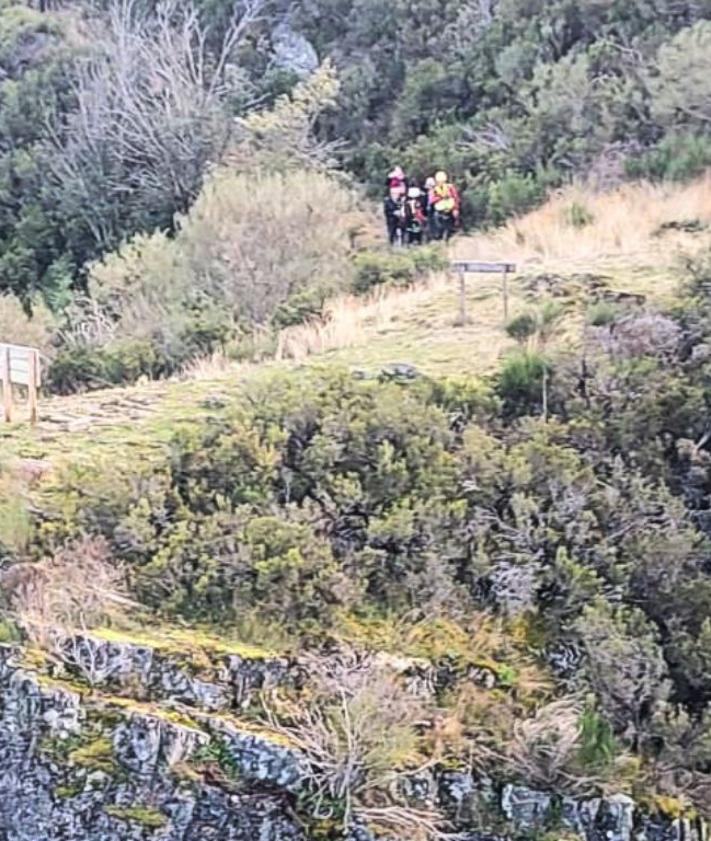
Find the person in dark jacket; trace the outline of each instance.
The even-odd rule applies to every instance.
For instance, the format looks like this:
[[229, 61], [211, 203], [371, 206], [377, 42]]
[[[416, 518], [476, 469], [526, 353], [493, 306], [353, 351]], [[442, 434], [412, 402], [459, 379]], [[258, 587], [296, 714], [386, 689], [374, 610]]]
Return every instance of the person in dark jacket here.
[[407, 189], [407, 183], [405, 174], [401, 167], [397, 166], [388, 174], [387, 187], [387, 192], [384, 202], [384, 211], [389, 242], [393, 245], [404, 240], [405, 216], [405, 201]]
[[408, 245], [418, 245], [422, 244], [427, 221], [425, 198], [419, 187], [413, 186], [408, 189], [407, 197], [405, 201], [405, 238]]
[[394, 245], [402, 241], [404, 237], [405, 227], [405, 197], [398, 192], [391, 192], [386, 197], [384, 201], [384, 211], [389, 242]]

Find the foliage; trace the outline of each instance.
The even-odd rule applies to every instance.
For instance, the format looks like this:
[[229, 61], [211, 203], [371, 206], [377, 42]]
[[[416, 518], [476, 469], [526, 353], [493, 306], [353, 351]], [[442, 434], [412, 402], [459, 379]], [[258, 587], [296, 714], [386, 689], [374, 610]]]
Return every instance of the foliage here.
[[168, 821], [165, 815], [153, 808], [138, 805], [129, 807], [108, 805], [104, 810], [108, 815], [123, 821], [131, 821], [139, 824], [149, 829], [158, 829], [166, 825]]
[[32, 308], [32, 316], [28, 315], [18, 298], [9, 293], [0, 296], [0, 334], [4, 342], [28, 345], [35, 347], [44, 352], [48, 352], [55, 326], [55, 321], [51, 313], [41, 300], [36, 301]]
[[[414, 723], [423, 713], [422, 703], [406, 691], [393, 675], [372, 661], [362, 661], [346, 652], [335, 666], [328, 669], [317, 659], [308, 664], [314, 692], [306, 704], [297, 706], [292, 713], [294, 723], [284, 726], [272, 715], [271, 724], [301, 750], [309, 766], [308, 783], [310, 789], [311, 809], [316, 817], [328, 814], [327, 809], [336, 803], [345, 832], [353, 821], [377, 821], [379, 825], [414, 835], [429, 834], [440, 817], [435, 811], [409, 807], [404, 799], [393, 796], [398, 773], [421, 762], [420, 739]], [[385, 805], [376, 805], [384, 796], [393, 801]]]
[[354, 262], [355, 270], [355, 277], [353, 281], [353, 290], [358, 293], [365, 293], [378, 286], [391, 286], [400, 287], [410, 285], [432, 272], [444, 269], [448, 264], [443, 254], [436, 247], [425, 247], [407, 251], [393, 252], [366, 251], [356, 255]]
[[565, 221], [572, 227], [578, 229], [584, 228], [594, 222], [594, 217], [585, 205], [574, 201], [565, 211]]
[[668, 134], [657, 144], [638, 156], [630, 157], [626, 163], [626, 172], [630, 177], [658, 180], [684, 181], [698, 175], [711, 165], [711, 139], [703, 133], [690, 133], [682, 131]]
[[[541, 404], [541, 393], [544, 369], [546, 363], [540, 354], [534, 351], [523, 350], [509, 355], [504, 361], [498, 374], [497, 393], [503, 402], [504, 410], [507, 414], [530, 414], [535, 412]], [[525, 325], [518, 319], [512, 326], [514, 332], [520, 332], [524, 326], [529, 327], [530, 323]]]
[[[597, 308], [565, 351], [553, 352], [551, 339], [561, 312], [552, 301], [526, 311], [509, 327], [521, 346], [487, 381], [415, 379], [405, 382], [360, 379], [333, 367], [253, 373], [230, 404], [206, 419], [181, 424], [165, 453], [158, 447], [149, 460], [86, 457], [32, 493], [23, 528], [3, 540], [2, 590], [12, 599], [27, 584], [56, 593], [41, 610], [73, 628], [119, 618], [128, 595], [165, 622], [199, 622], [226, 631], [289, 639], [291, 650], [331, 664], [322, 690], [317, 680], [274, 703], [274, 724], [308, 747], [312, 777], [310, 809], [380, 815], [412, 830], [432, 819], [391, 794], [387, 769], [409, 772], [423, 763], [470, 764], [480, 772], [571, 792], [647, 787], [651, 793], [678, 792], [704, 807], [711, 759], [711, 607], [709, 506], [711, 459], [708, 429], [711, 327], [711, 259], [704, 252], [685, 264], [682, 296], [670, 312]], [[544, 372], [550, 371], [547, 416], [541, 418]], [[106, 283], [103, 300], [109, 305], [123, 288]], [[343, 668], [334, 667], [349, 645], [356, 647]], [[369, 800], [362, 787], [371, 783], [382, 799]], [[354, 722], [362, 739], [348, 743]], [[218, 747], [205, 761], [220, 764]]]
[[711, 118], [711, 60], [709, 56], [711, 45], [711, 22], [704, 20], [680, 31], [668, 42], [661, 45], [657, 57], [656, 74], [651, 81], [650, 86], [652, 97], [652, 112], [664, 124], [677, 125], [681, 122], [693, 128], [704, 127]]
[[51, 645], [59, 637], [107, 622], [124, 612], [129, 604], [125, 591], [124, 570], [110, 558], [107, 543], [100, 539], [87, 539], [69, 544], [51, 558], [39, 563], [13, 567], [12, 572], [17, 573], [5, 581], [12, 610], [17, 622], [29, 637], [36, 642]]
[[307, 309], [319, 309], [328, 296], [348, 287], [352, 274], [349, 230], [362, 217], [353, 193], [326, 174], [299, 171], [269, 175], [240, 176], [224, 168], [214, 172], [187, 216], [178, 220], [176, 236], [170, 240], [165, 234], [139, 235], [90, 268], [89, 287], [92, 301], [76, 311], [49, 376], [56, 389], [65, 392], [82, 386], [135, 381], [141, 374], [153, 377], [172, 373], [187, 361], [222, 348], [239, 355], [241, 341], [256, 330], [269, 331], [273, 320], [282, 325], [292, 310], [307, 302]]

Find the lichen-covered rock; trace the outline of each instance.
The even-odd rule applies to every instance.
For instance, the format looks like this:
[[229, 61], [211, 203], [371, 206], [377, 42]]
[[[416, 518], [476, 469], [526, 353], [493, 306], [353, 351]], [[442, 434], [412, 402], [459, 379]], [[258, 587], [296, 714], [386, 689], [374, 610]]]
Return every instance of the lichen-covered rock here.
[[66, 636], [59, 645], [63, 661], [73, 672], [86, 679], [92, 686], [99, 686], [115, 683], [139, 687], [148, 685], [155, 652], [150, 647], [137, 645], [126, 642], [114, 642], [83, 634]]
[[622, 794], [617, 794], [600, 800], [593, 825], [586, 832], [587, 841], [631, 841], [634, 824], [635, 804], [631, 798]]
[[189, 667], [181, 658], [171, 652], [128, 641], [110, 640], [92, 634], [68, 635], [60, 645], [62, 660], [71, 674], [96, 687], [107, 688], [124, 693], [128, 687], [132, 696], [144, 699], [168, 699], [210, 711], [244, 708], [251, 703], [258, 692], [276, 687], [288, 681], [292, 671], [298, 671], [288, 659], [280, 657], [251, 657], [234, 654], [214, 655], [213, 673], [205, 677]]
[[[108, 732], [96, 739], [97, 715], [89, 726], [80, 695], [21, 666], [17, 651], [0, 646], [0, 841], [217, 841], [301, 841], [303, 833], [286, 812], [282, 799], [258, 784], [240, 795], [230, 794], [194, 776], [188, 787], [172, 769], [189, 760], [197, 748], [208, 741], [210, 735], [169, 719], [114, 707], [106, 718], [106, 726], [114, 728], [109, 741]], [[295, 757], [251, 745], [251, 754], [257, 756], [257, 776], [274, 783], [294, 784]], [[90, 767], [93, 744], [107, 745], [112, 757], [99, 756], [103, 767]], [[246, 760], [250, 753], [245, 743], [239, 747]], [[94, 694], [86, 699], [95, 705], [98, 701]], [[81, 754], [84, 745], [83, 761], [73, 760]], [[116, 725], [116, 716], [124, 718]]]
[[550, 816], [552, 800], [551, 794], [519, 785], [508, 784], [502, 789], [501, 804], [501, 809], [506, 818], [521, 829], [528, 830], [543, 826]]
[[152, 696], [169, 699], [213, 711], [227, 709], [230, 705], [229, 691], [228, 687], [200, 679], [191, 675], [184, 669], [169, 660], [157, 660], [151, 672], [149, 686]]
[[199, 746], [206, 744], [210, 740], [206, 734], [194, 729], [163, 720], [149, 715], [132, 714], [129, 719], [117, 727], [114, 734], [113, 745], [116, 757], [121, 766], [142, 778], [152, 778], [159, 770], [166, 770], [189, 758]]
[[233, 707], [242, 708], [247, 705], [257, 691], [272, 689], [288, 681], [291, 665], [286, 658], [274, 658], [252, 659], [236, 655], [227, 655], [224, 660], [223, 678], [231, 689]]
[[256, 782], [263, 783], [289, 791], [296, 791], [301, 788], [307, 776], [307, 770], [302, 756], [296, 749], [277, 740], [268, 733], [253, 732], [241, 729], [230, 723], [223, 722], [212, 725], [213, 731], [224, 739], [230, 755], [241, 776]]
[[286, 23], [281, 23], [272, 31], [271, 40], [275, 63], [279, 67], [301, 77], [308, 76], [319, 66], [319, 60], [315, 48], [307, 38]]

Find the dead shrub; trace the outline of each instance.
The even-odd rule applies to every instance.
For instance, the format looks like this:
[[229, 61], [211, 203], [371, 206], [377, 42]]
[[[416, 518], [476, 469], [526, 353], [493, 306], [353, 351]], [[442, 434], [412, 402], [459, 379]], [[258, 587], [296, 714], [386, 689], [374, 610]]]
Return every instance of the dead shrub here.
[[308, 668], [311, 676], [310, 697], [292, 706], [268, 709], [269, 725], [286, 736], [302, 751], [308, 764], [315, 817], [330, 818], [342, 811], [344, 828], [362, 822], [378, 825], [392, 835], [411, 839], [436, 837], [442, 834], [443, 818], [436, 809], [414, 807], [407, 802], [397, 782], [404, 777], [430, 765], [422, 751], [422, 741], [418, 728], [430, 714], [422, 699], [409, 693], [393, 672], [369, 655], [360, 656], [352, 652], [326, 662], [314, 657], [309, 659]]
[[[83, 632], [93, 627], [114, 621], [124, 616], [132, 603], [127, 595], [125, 571], [112, 557], [107, 542], [100, 538], [85, 538], [68, 545], [51, 557], [36, 564], [20, 564], [7, 571], [3, 582], [7, 587], [11, 606], [17, 621], [33, 643], [48, 649], [55, 649], [59, 641], [74, 633]], [[16, 574], [21, 566], [21, 574]]]

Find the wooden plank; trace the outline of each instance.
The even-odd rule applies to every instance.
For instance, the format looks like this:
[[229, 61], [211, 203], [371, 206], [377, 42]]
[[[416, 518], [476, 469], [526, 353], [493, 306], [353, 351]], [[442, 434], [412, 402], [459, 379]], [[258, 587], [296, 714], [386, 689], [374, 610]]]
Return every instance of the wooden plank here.
[[458, 270], [459, 284], [459, 314], [457, 322], [454, 324], [457, 326], [462, 326], [466, 325], [468, 320], [466, 302], [466, 281], [465, 272], [461, 269]]
[[0, 343], [0, 381], [2, 385], [2, 397], [4, 420], [11, 423], [13, 414], [13, 384], [27, 387], [29, 416], [32, 423], [36, 423], [38, 416], [38, 390], [40, 383], [40, 354], [38, 350], [28, 346], [5, 343]]
[[511, 263], [499, 262], [473, 261], [454, 261], [450, 264], [454, 270], [475, 273], [510, 273], [516, 271], [516, 265]]
[[38, 418], [38, 406], [37, 383], [36, 377], [38, 366], [38, 359], [39, 355], [37, 351], [33, 351], [30, 360], [28, 380], [28, 411], [31, 424], [36, 425]]
[[15, 348], [9, 348], [10, 368], [10, 379], [12, 383], [19, 385], [28, 386], [30, 382], [31, 366], [32, 353], [28, 350], [19, 350]]
[[13, 400], [12, 399], [12, 386], [10, 376], [10, 351], [9, 347], [0, 348], [0, 361], [2, 372], [2, 386], [4, 413], [4, 419], [6, 423], [10, 423], [12, 419]]

